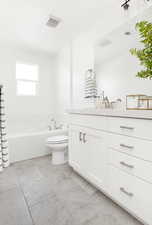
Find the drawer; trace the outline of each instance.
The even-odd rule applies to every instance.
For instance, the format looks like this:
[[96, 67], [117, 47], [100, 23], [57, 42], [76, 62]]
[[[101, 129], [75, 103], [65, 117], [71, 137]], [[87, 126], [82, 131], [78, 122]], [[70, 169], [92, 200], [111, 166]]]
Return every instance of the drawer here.
[[108, 147], [125, 153], [142, 159], [152, 162], [152, 141], [150, 141], [134, 138], [121, 135], [113, 134], [108, 134]]
[[143, 181], [124, 172], [118, 169], [111, 166], [109, 166], [109, 191], [111, 196], [123, 206], [135, 215], [142, 220], [146, 222], [146, 224], [151, 225], [152, 223], [152, 196], [151, 192], [152, 188], [152, 185]]
[[86, 127], [91, 128], [102, 130], [107, 130], [107, 118], [105, 117], [100, 116], [84, 115], [75, 114], [71, 114], [69, 117], [69, 124], [82, 126]]
[[117, 151], [111, 150], [109, 148], [108, 155], [108, 163], [112, 165], [117, 167], [117, 168], [121, 169], [130, 174], [134, 176], [136, 176], [148, 182], [152, 183], [152, 163], [139, 159], [136, 158], [125, 154]]
[[121, 118], [108, 118], [108, 124], [109, 130], [110, 132], [114, 132], [125, 135], [130, 136], [137, 137], [145, 139], [152, 140], [152, 120], [135, 119]]

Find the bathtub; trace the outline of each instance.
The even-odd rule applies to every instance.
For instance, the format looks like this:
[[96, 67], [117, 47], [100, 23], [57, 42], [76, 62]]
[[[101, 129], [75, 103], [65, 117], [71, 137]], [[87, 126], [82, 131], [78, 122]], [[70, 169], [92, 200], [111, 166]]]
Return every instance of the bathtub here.
[[8, 144], [9, 148], [10, 160], [11, 164], [13, 162], [25, 160], [29, 159], [46, 155], [50, 154], [50, 150], [45, 146], [45, 140], [49, 137], [57, 134], [67, 134], [67, 130], [65, 129], [61, 129], [59, 130], [47, 131], [49, 130], [31, 132], [21, 133], [10, 134], [8, 138]]

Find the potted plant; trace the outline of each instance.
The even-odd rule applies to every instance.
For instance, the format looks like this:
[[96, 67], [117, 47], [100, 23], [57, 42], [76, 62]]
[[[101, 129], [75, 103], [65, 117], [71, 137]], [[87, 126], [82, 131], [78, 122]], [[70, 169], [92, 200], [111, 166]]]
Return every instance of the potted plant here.
[[142, 78], [151, 79], [152, 77], [152, 23], [151, 23], [147, 21], [141, 21], [136, 24], [136, 28], [138, 31], [140, 35], [141, 41], [142, 44], [143, 42], [143, 48], [141, 49], [137, 49], [135, 48], [130, 50], [131, 54], [135, 56], [140, 60], [140, 64], [145, 68], [138, 72], [136, 76]]

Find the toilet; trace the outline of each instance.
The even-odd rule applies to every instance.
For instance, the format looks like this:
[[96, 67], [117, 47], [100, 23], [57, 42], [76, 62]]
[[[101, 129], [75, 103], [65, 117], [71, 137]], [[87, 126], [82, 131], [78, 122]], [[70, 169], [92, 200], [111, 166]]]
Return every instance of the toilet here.
[[68, 160], [68, 155], [67, 157], [68, 149], [68, 136], [66, 135], [55, 135], [57, 136], [52, 136], [47, 139], [46, 142], [46, 146], [50, 148], [52, 153], [52, 164], [54, 165], [58, 165], [66, 163]]

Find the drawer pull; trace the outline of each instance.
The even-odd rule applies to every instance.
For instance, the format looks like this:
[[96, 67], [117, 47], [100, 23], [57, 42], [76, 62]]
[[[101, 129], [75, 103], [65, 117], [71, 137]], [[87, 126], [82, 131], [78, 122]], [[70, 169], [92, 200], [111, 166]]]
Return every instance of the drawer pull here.
[[83, 133], [83, 142], [86, 143], [86, 138], [85, 140], [86, 134], [87, 133]]
[[120, 186], [120, 191], [127, 195], [127, 196], [132, 197], [134, 196], [134, 194], [125, 190], [125, 188], [121, 187]]
[[135, 147], [123, 144], [120, 144], [120, 147], [128, 148], [129, 149], [133, 149]]
[[124, 126], [120, 126], [121, 129], [134, 130], [134, 127]]
[[130, 165], [122, 161], [121, 160], [120, 164], [131, 169], [135, 168], [134, 167], [133, 165]]

